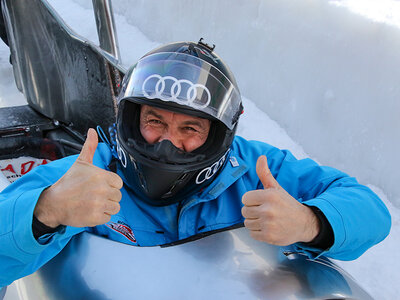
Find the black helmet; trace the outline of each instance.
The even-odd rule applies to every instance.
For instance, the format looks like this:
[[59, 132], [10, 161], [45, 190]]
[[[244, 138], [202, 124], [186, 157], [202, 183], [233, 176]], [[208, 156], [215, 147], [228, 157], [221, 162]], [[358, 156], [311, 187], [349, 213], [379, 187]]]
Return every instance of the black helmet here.
[[[164, 45], [146, 54], [124, 76], [118, 101], [117, 132], [117, 150], [125, 183], [142, 199], [154, 205], [168, 205], [179, 201], [207, 185], [223, 166], [229, 154], [229, 149], [234, 137], [238, 119], [243, 110], [240, 94], [234, 77], [222, 60], [214, 53], [212, 48], [200, 40], [198, 43], [180, 42]], [[147, 143], [141, 135], [139, 126], [140, 108], [144, 104], [180, 113], [197, 116], [211, 120], [210, 132], [205, 143], [193, 152], [184, 152], [167, 140], [152, 144]]]

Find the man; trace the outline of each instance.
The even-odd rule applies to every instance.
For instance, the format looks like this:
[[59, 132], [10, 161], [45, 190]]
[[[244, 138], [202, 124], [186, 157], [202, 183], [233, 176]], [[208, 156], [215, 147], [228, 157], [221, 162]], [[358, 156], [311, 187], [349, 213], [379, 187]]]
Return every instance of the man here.
[[116, 132], [112, 143], [98, 143], [97, 133], [91, 128], [79, 157], [69, 157], [35, 169], [11, 185], [0, 194], [0, 287], [9, 284], [14, 280], [30, 274], [60, 252], [72, 237], [79, 232], [88, 231], [116, 240], [138, 246], [163, 245], [196, 238], [197, 235], [245, 225], [253, 238], [270, 244], [290, 245], [312, 257], [323, 254], [338, 259], [355, 259], [370, 247], [384, 239], [390, 228], [390, 216], [384, 204], [372, 191], [338, 170], [319, 166], [309, 159], [297, 160], [287, 151], [282, 151], [261, 142], [247, 141], [234, 135], [243, 108], [235, 79], [228, 68], [209, 45], [198, 43], [176, 43], [165, 45], [148, 53], [125, 75], [119, 99]]

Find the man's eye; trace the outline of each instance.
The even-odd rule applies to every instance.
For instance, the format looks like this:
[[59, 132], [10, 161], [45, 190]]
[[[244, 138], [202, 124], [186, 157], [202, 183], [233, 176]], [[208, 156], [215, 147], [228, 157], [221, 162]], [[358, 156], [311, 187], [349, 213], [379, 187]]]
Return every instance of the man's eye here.
[[185, 129], [183, 130], [190, 131], [197, 132], [197, 130], [195, 128], [188, 126], [183, 128]]
[[159, 120], [155, 119], [150, 119], [149, 121], [148, 119], [148, 123], [155, 125], [159, 125], [163, 123]]

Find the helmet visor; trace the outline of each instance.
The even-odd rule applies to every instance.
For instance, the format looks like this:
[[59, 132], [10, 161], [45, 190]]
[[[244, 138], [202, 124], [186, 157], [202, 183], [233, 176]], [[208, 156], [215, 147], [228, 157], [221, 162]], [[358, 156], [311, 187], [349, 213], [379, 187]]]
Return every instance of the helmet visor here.
[[164, 52], [150, 55], [139, 60], [129, 77], [127, 75], [122, 86], [122, 90], [119, 96], [119, 100], [126, 98], [145, 98], [150, 100], [148, 103], [151, 105], [151, 98], [167, 102], [172, 102], [189, 107], [195, 110], [200, 111], [224, 123], [229, 129], [233, 128], [241, 112], [241, 98], [239, 92], [235, 86], [222, 72], [212, 65], [192, 55], [177, 53]]

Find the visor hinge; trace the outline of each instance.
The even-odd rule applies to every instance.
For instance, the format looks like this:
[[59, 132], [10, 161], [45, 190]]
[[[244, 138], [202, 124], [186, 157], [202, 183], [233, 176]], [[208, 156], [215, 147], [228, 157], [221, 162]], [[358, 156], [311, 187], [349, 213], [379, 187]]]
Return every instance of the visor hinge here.
[[212, 47], [206, 43], [204, 41], [203, 43], [203, 38], [199, 38], [201, 39], [198, 42], [198, 44], [206, 48], [211, 52], [215, 49], [215, 45], [214, 43]]

